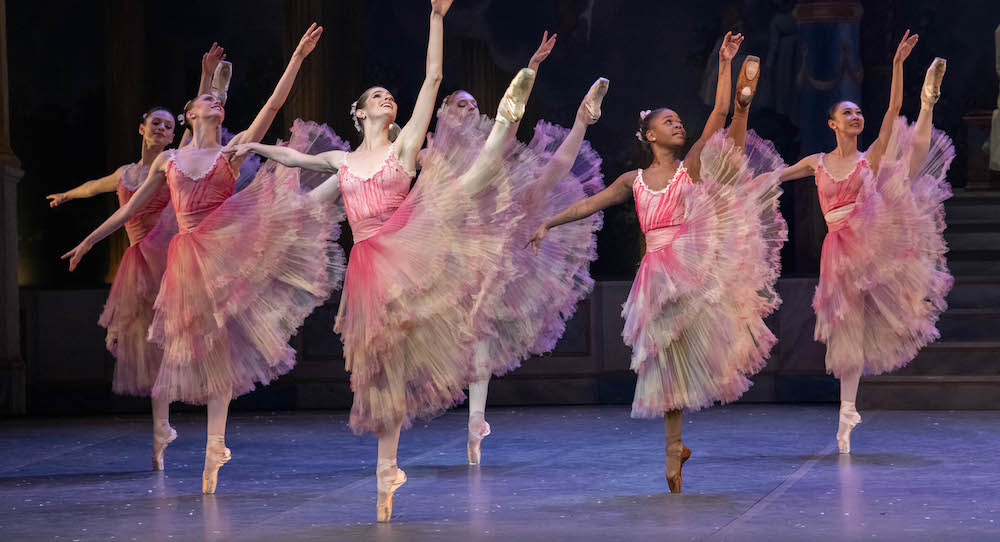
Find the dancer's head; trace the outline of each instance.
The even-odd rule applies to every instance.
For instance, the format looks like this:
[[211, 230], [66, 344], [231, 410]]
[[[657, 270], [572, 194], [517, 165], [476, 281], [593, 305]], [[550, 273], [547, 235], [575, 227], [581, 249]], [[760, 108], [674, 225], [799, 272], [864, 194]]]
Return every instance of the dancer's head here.
[[462, 114], [479, 114], [478, 103], [476, 99], [468, 91], [462, 90], [457, 90], [445, 97], [439, 110], [439, 113]]
[[175, 119], [173, 113], [164, 107], [158, 106], [154, 106], [149, 109], [143, 114], [138, 129], [138, 133], [143, 137], [143, 146], [146, 148], [164, 148], [173, 141], [175, 132]]
[[398, 112], [398, 107], [392, 94], [385, 87], [375, 86], [366, 90], [351, 107], [351, 114], [356, 128], [363, 138], [384, 130], [388, 131], [390, 141], [394, 140], [399, 131], [399, 127], [394, 123]]
[[197, 96], [185, 104], [183, 116], [184, 123], [195, 133], [200, 129], [218, 129], [224, 120], [225, 116], [225, 111], [221, 101], [218, 97], [211, 93], [208, 93]]
[[852, 137], [856, 137], [864, 130], [865, 122], [860, 106], [853, 102], [849, 101], [840, 101], [831, 106], [828, 111], [828, 125], [836, 134]]
[[686, 142], [686, 131], [678, 114], [673, 110], [666, 108], [640, 111], [638, 129], [636, 135], [644, 150], [655, 155], [657, 151], [667, 151], [679, 156]]

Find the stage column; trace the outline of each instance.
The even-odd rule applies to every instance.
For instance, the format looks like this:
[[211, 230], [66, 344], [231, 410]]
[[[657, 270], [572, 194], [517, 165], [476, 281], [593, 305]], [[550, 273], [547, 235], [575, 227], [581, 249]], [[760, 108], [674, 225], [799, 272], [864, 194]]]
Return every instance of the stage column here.
[[24, 414], [26, 405], [26, 374], [24, 362], [21, 357], [19, 323], [20, 317], [18, 281], [17, 277], [18, 261], [17, 184], [24, 174], [20, 161], [15, 155], [10, 145], [10, 130], [6, 19], [6, 0], [0, 0], [0, 210], [0, 310], [0, 415]]
[[[796, 80], [799, 95], [800, 157], [831, 149], [836, 142], [827, 124], [827, 109], [837, 100], [860, 101], [863, 70], [860, 55], [860, 21], [863, 11], [861, 3], [855, 0], [836, 1], [800, 1], [793, 13], [798, 25], [801, 51], [801, 62]], [[794, 184], [793, 202], [795, 207], [794, 234], [792, 240], [795, 256], [792, 268], [798, 272], [818, 272], [820, 252], [826, 229], [819, 206], [814, 183], [800, 182]]]
[[[295, 119], [309, 120], [321, 123], [325, 122], [325, 112], [321, 106], [326, 88], [324, 81], [325, 71], [330, 68], [326, 65], [324, 41], [331, 38], [326, 34], [307, 61], [302, 64], [294, 85], [283, 110], [284, 120], [281, 137], [287, 139], [287, 133]], [[286, 55], [290, 56], [298, 44], [305, 29], [313, 22], [323, 24], [324, 3], [319, 0], [292, 0], [284, 3], [285, 29], [284, 43]]]

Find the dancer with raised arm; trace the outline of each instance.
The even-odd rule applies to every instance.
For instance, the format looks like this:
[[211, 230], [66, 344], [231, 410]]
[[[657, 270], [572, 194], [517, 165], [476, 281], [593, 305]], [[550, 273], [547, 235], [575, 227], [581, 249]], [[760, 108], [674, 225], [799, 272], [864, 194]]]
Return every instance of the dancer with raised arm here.
[[759, 371], [776, 339], [762, 320], [780, 302], [773, 288], [779, 269], [778, 249], [786, 234], [777, 207], [777, 176], [782, 165], [772, 146], [746, 132], [748, 107], [755, 92], [759, 73], [759, 58], [747, 56], [739, 78], [734, 118], [727, 133], [722, 133], [730, 105], [730, 64], [744, 37], [727, 33], [720, 51], [716, 102], [700, 138], [684, 156], [686, 131], [676, 111], [664, 108], [641, 112], [637, 139], [653, 156], [652, 166], [623, 174], [602, 192], [577, 203], [541, 224], [531, 241], [535, 250], [544, 249], [550, 230], [633, 198], [648, 247], [621, 315], [625, 318], [623, 338], [632, 349], [632, 368], [639, 375], [631, 415], [638, 418], [665, 416], [666, 442], [666, 476], [671, 492], [682, 492], [682, 466], [692, 453], [681, 441], [682, 412], [736, 400], [751, 385], [747, 377]]
[[[232, 458], [224, 439], [229, 401], [291, 370], [296, 356], [287, 341], [314, 307], [327, 299], [343, 273], [342, 258], [330, 236], [336, 232], [328, 211], [300, 192], [293, 170], [264, 167], [246, 190], [233, 196], [233, 184], [243, 158], [225, 159], [218, 134], [226, 112], [215, 94], [201, 94], [186, 104], [184, 116], [193, 133], [193, 142], [184, 149], [162, 153], [152, 164], [148, 178], [123, 207], [67, 255], [72, 271], [90, 248], [130, 219], [167, 185], [180, 230], [170, 243], [164, 276], [155, 303], [150, 339], [163, 347], [163, 359], [152, 390], [154, 397], [208, 405], [207, 442], [202, 492], [215, 493], [219, 468]], [[286, 100], [302, 61], [314, 48], [323, 30], [313, 24], [301, 39], [273, 93], [244, 135], [247, 141], [259, 141]]]
[[841, 382], [841, 402], [837, 440], [840, 453], [851, 453], [850, 432], [861, 420], [855, 403], [861, 375], [878, 375], [906, 365], [922, 347], [940, 336], [934, 324], [946, 305], [945, 298], [953, 282], [945, 261], [943, 201], [952, 195], [945, 178], [955, 151], [948, 136], [932, 128], [933, 105], [937, 102], [946, 65], [944, 59], [936, 58], [927, 71], [921, 94], [921, 108], [917, 122], [910, 126], [899, 114], [902, 103], [903, 65], [919, 38], [906, 32], [894, 55], [889, 107], [883, 118], [878, 138], [864, 153], [858, 150], [858, 138], [865, 126], [860, 106], [850, 101], [839, 102], [830, 107], [828, 125], [836, 134], [837, 146], [832, 152], [809, 155], [780, 174], [783, 181], [815, 176], [820, 204], [829, 230], [823, 242], [819, 283], [812, 303], [817, 316], [814, 338], [827, 344], [826, 367]]
[[[381, 523], [391, 519], [394, 494], [407, 478], [396, 462], [400, 429], [410, 426], [416, 417], [430, 418], [465, 400], [463, 388], [474, 379], [473, 355], [476, 332], [473, 320], [475, 298], [488, 274], [505, 261], [503, 236], [497, 236], [497, 225], [511, 211], [510, 171], [504, 167], [509, 132], [523, 116], [526, 96], [535, 72], [521, 69], [504, 95], [488, 137], [469, 127], [464, 130], [471, 146], [449, 146], [426, 153], [418, 181], [411, 187], [415, 164], [434, 111], [442, 73], [443, 19], [452, 1], [432, 0], [426, 74], [409, 121], [393, 138], [397, 109], [393, 96], [383, 87], [368, 88], [350, 109], [362, 141], [354, 152], [332, 151], [311, 156], [286, 147], [237, 144], [236, 157], [251, 151], [290, 167], [299, 167], [335, 175], [310, 193], [320, 202], [343, 199], [354, 240], [335, 329], [342, 336], [354, 397], [349, 426], [358, 434], [371, 432], [378, 436], [377, 489], [377, 518]], [[483, 198], [493, 200], [490, 214], [483, 213]], [[532, 172], [538, 161], [521, 166]]]
[[[537, 124], [527, 150], [542, 159], [535, 169], [525, 169], [522, 164], [533, 164], [535, 160], [526, 160], [524, 146], [516, 142], [517, 125], [508, 132], [508, 148], [501, 166], [511, 173], [512, 216], [497, 221], [497, 237], [505, 236], [507, 261], [493, 270], [482, 285], [475, 311], [478, 335], [475, 354], [476, 380], [469, 385], [469, 415], [467, 449], [469, 464], [481, 463], [481, 442], [492, 431], [484, 416], [491, 374], [501, 375], [516, 368], [529, 356], [551, 351], [565, 330], [566, 321], [574, 314], [577, 305], [593, 288], [588, 266], [596, 257], [596, 231], [602, 226], [600, 213], [560, 229], [537, 257], [522, 249], [537, 227], [552, 214], [603, 189], [600, 171], [601, 159], [584, 139], [587, 128], [601, 117], [601, 104], [609, 85], [608, 79], [600, 78], [595, 82], [579, 107], [571, 130], [542, 121]], [[475, 127], [484, 140], [494, 121], [479, 113], [477, 101], [468, 91], [458, 90], [446, 97], [438, 111], [437, 131], [430, 145], [442, 150], [454, 147], [476, 151], [466, 136], [469, 127]], [[556, 37], [545, 32], [539, 46], [528, 63], [528, 68], [536, 72], [555, 46]], [[493, 199], [479, 200], [492, 206]], [[510, 229], [511, 222], [519, 227]]]
[[[165, 267], [169, 241], [177, 231], [176, 219], [170, 201], [169, 189], [164, 185], [150, 201], [125, 223], [130, 245], [124, 253], [99, 322], [107, 330], [106, 345], [116, 360], [112, 389], [113, 393], [152, 397], [153, 437], [152, 470], [163, 470], [165, 447], [176, 438], [176, 433], [169, 424], [169, 397], [152, 396], [152, 389], [159, 370], [162, 354], [161, 348], [147, 339], [148, 331], [153, 318], [153, 308]], [[53, 207], [71, 199], [86, 198], [102, 193], [117, 192], [120, 207], [126, 205], [146, 179], [153, 162], [175, 138], [175, 117], [165, 107], [152, 107], [143, 116], [138, 132], [143, 138], [140, 161], [123, 166], [110, 175], [84, 184], [65, 193], [48, 196]], [[208, 90], [212, 72], [225, 56], [222, 48], [214, 42], [211, 49], [203, 55], [200, 92]]]

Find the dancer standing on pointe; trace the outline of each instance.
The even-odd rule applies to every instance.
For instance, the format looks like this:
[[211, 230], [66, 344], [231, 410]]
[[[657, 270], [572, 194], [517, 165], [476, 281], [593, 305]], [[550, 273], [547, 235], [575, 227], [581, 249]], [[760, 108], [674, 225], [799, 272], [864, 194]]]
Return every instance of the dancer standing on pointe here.
[[680, 161], [687, 134], [676, 112], [664, 108], [641, 112], [637, 138], [654, 157], [650, 168], [625, 173], [603, 192], [575, 204], [540, 225], [531, 242], [538, 251], [552, 228], [580, 219], [633, 197], [648, 247], [623, 310], [625, 342], [632, 348], [632, 369], [639, 373], [631, 416], [639, 418], [666, 416], [666, 476], [671, 493], [682, 491], [681, 467], [692, 453], [681, 441], [682, 410], [697, 410], [719, 401], [734, 402], [751, 384], [747, 377], [759, 371], [776, 339], [761, 320], [780, 303], [773, 287], [778, 275], [780, 246], [787, 234], [777, 209], [777, 174], [783, 165], [772, 146], [746, 131], [748, 110], [759, 76], [759, 58], [748, 55], [740, 73], [734, 117], [727, 133], [722, 132], [730, 106], [730, 64], [744, 38], [727, 32], [719, 56], [719, 72], [715, 105], [701, 137]]
[[[233, 196], [234, 180], [242, 159], [225, 160], [218, 134], [226, 111], [214, 94], [202, 94], [186, 104], [184, 117], [193, 131], [193, 142], [182, 150], [166, 152], [155, 159], [147, 179], [126, 204], [66, 256], [72, 271], [92, 246], [122, 225], [168, 186], [180, 231], [170, 242], [164, 276], [156, 299], [149, 337], [163, 348], [163, 359], [152, 390], [153, 397], [166, 401], [179, 400], [208, 406], [207, 442], [202, 492], [215, 493], [219, 468], [232, 458], [224, 440], [229, 401], [282, 375], [294, 366], [295, 354], [287, 342], [306, 316], [329, 296], [343, 271], [342, 258], [330, 237], [336, 226], [329, 218], [328, 210], [318, 206], [299, 191], [296, 178], [273, 166], [262, 168], [249, 188]], [[313, 24], [301, 39], [272, 95], [243, 136], [253, 142], [262, 138], [287, 97], [302, 62], [314, 48], [323, 30]]]
[[[377, 489], [377, 518], [381, 523], [391, 520], [394, 492], [407, 480], [396, 459], [400, 431], [417, 417], [430, 418], [465, 400], [464, 387], [474, 379], [473, 349], [476, 336], [472, 321], [474, 299], [486, 275], [504, 262], [502, 239], [496, 238], [495, 220], [509, 209], [509, 171], [501, 166], [511, 127], [523, 117], [526, 96], [535, 72], [522, 68], [505, 93], [487, 141], [463, 147], [451, 146], [426, 153], [420, 176], [410, 190], [417, 157], [435, 109], [436, 97], [442, 74], [443, 20], [452, 0], [432, 0], [426, 74], [410, 119], [393, 139], [397, 107], [393, 96], [382, 86], [367, 89], [350, 109], [363, 140], [355, 152], [333, 151], [310, 156], [285, 147], [254, 144], [235, 146], [237, 156], [251, 151], [288, 166], [336, 174], [310, 193], [321, 202], [343, 199], [354, 240], [335, 329], [342, 336], [354, 397], [349, 426], [356, 434], [371, 432], [378, 436]], [[479, 198], [494, 197], [496, 215], [484, 216]], [[471, 143], [482, 137], [471, 126], [464, 133]]]
[[[604, 188], [600, 172], [601, 159], [584, 139], [587, 128], [601, 117], [600, 107], [609, 85], [608, 79], [600, 78], [595, 82], [579, 107], [571, 130], [541, 121], [536, 125], [534, 135], [526, 150], [542, 158], [539, 166], [529, 169], [522, 166], [535, 163], [526, 159], [524, 146], [516, 142], [517, 122], [508, 133], [508, 148], [501, 166], [510, 173], [513, 204], [510, 209], [512, 216], [497, 220], [498, 236], [505, 236], [507, 260], [504, 266], [496, 267], [482, 284], [475, 312], [478, 339], [475, 352], [476, 380], [469, 385], [468, 460], [473, 466], [481, 462], [481, 442], [492, 430], [484, 417], [491, 374], [501, 375], [518, 367], [521, 361], [532, 355], [551, 351], [565, 330], [566, 321], [574, 314], [577, 305], [593, 288], [588, 266], [596, 257], [596, 231], [602, 226], [600, 213], [559, 229], [537, 258], [522, 249], [544, 219], [573, 203], [595, 194]], [[438, 127], [433, 139], [428, 135], [429, 145], [443, 152], [453, 147], [466, 148], [471, 145], [466, 135], [469, 127], [476, 127], [484, 140], [494, 122], [479, 113], [477, 101], [468, 91], [457, 90], [445, 98], [438, 112]], [[536, 72], [555, 46], [556, 37], [545, 32], [538, 48], [529, 61], [528, 68]], [[502, 287], [504, 277], [518, 277]]]
[[841, 382], [841, 403], [837, 441], [841, 453], [850, 453], [850, 431], [861, 421], [855, 403], [861, 375], [878, 375], [906, 365], [924, 345], [940, 337], [934, 323], [946, 307], [945, 298], [953, 282], [945, 261], [943, 201], [952, 195], [945, 178], [955, 151], [948, 136], [932, 128], [933, 105], [938, 101], [946, 61], [937, 57], [928, 69], [921, 94], [921, 108], [916, 125], [909, 125], [899, 114], [902, 102], [903, 65], [919, 38], [906, 32], [894, 55], [889, 107], [883, 118], [878, 138], [863, 154], [858, 149], [858, 137], [864, 129], [864, 117], [858, 104], [842, 100], [830, 107], [828, 125], [836, 134], [837, 146], [832, 152], [810, 155], [780, 174], [783, 181], [815, 176], [820, 204], [829, 229], [823, 243], [819, 284], [812, 303], [817, 316], [814, 338], [827, 344], [826, 367]]
[[[153, 318], [153, 306], [165, 268], [169, 241], [177, 231], [176, 219], [170, 205], [170, 195], [167, 186], [162, 186], [152, 198], [125, 223], [130, 245], [123, 255], [99, 323], [107, 329], [106, 345], [116, 360], [112, 389], [114, 393], [139, 396], [152, 396], [153, 439], [152, 470], [163, 470], [165, 447], [176, 438], [176, 432], [169, 424], [169, 397], [152, 395], [152, 391], [160, 366], [162, 355], [161, 348], [148, 340], [147, 334]], [[52, 207], [73, 199], [93, 197], [98, 194], [116, 191], [120, 207], [125, 206], [146, 179], [154, 161], [174, 139], [175, 127], [174, 115], [164, 107], [153, 107], [142, 116], [139, 132], [143, 139], [140, 161], [120, 167], [111, 175], [85, 183], [69, 192], [47, 196]], [[209, 52], [203, 54], [200, 92], [210, 90], [211, 76], [225, 56], [222, 48], [214, 43]]]

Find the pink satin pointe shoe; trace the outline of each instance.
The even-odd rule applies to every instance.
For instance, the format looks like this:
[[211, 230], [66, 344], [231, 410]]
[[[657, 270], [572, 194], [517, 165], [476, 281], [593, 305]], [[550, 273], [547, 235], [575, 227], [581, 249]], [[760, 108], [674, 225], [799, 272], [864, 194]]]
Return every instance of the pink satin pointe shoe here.
[[399, 468], [394, 460], [379, 460], [376, 471], [378, 496], [377, 497], [377, 521], [381, 523], [389, 522], [392, 516], [393, 502], [393, 496], [397, 489], [407, 481], [405, 472]]
[[486, 422], [483, 414], [475, 413], [470, 419], [468, 427], [468, 439], [467, 448], [469, 463], [471, 465], [479, 465], [481, 462], [481, 448], [482, 440], [491, 433], [491, 426]]

